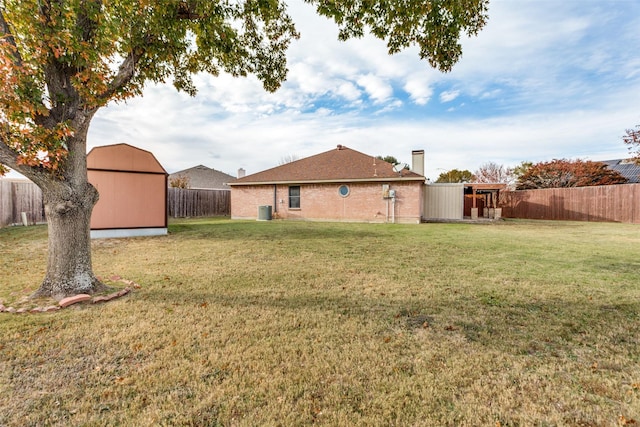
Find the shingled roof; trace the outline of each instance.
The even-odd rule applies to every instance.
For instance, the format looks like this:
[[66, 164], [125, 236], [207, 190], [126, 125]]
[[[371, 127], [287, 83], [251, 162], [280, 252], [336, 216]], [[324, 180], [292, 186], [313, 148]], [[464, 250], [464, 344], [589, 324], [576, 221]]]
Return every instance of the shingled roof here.
[[636, 163], [633, 159], [618, 159], [614, 160], [601, 161], [606, 164], [608, 168], [614, 170], [618, 172], [623, 176], [628, 179], [628, 183], [640, 183], [640, 164]]
[[229, 190], [228, 182], [235, 180], [235, 177], [217, 170], [202, 165], [198, 165], [184, 170], [173, 173], [169, 175], [169, 182], [174, 178], [182, 176], [189, 178], [189, 187], [192, 189], [224, 189]]
[[293, 183], [299, 184], [308, 183], [347, 182], [398, 181], [417, 181], [424, 180], [424, 176], [408, 170], [394, 171], [392, 164], [341, 145], [335, 149], [295, 161], [241, 178], [229, 183], [230, 186], [243, 185]]

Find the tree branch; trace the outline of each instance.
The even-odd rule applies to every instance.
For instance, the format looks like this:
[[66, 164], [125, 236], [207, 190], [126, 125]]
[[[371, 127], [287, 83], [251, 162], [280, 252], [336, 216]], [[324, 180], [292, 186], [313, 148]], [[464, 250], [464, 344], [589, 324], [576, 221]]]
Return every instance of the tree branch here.
[[13, 169], [16, 169], [17, 165], [17, 154], [8, 147], [4, 138], [0, 135], [0, 163], [4, 165]]
[[10, 44], [13, 48], [14, 64], [18, 66], [22, 66], [22, 58], [17, 46], [15, 39], [7, 22], [5, 19], [2, 9], [0, 9], [0, 38], [4, 38], [4, 40]]
[[187, 1], [181, 1], [178, 6], [177, 19], [195, 20], [199, 19], [203, 16], [195, 12], [195, 6], [193, 2]]
[[135, 75], [137, 61], [142, 57], [143, 52], [141, 48], [140, 50], [135, 50], [130, 53], [119, 66], [117, 74], [109, 84], [107, 89], [99, 95], [99, 99], [103, 100], [105, 103], [109, 101], [115, 93], [116, 93], [121, 89], [128, 84]]
[[[18, 164], [18, 158], [19, 156], [17, 152], [10, 148], [6, 135], [0, 134], [0, 164], [22, 173], [26, 176], [29, 174], [29, 171], [25, 171], [25, 169], [32, 169], [24, 165]], [[4, 133], [4, 129], [1, 131]], [[7, 124], [3, 124], [3, 126]]]
[[94, 8], [99, 11], [102, 7], [102, 0], [81, 0], [81, 8], [78, 14], [77, 22], [76, 26], [82, 30], [82, 37], [83, 41], [88, 41], [92, 40], [95, 35], [96, 31], [98, 27], [98, 21], [91, 18], [88, 12], [89, 8]]

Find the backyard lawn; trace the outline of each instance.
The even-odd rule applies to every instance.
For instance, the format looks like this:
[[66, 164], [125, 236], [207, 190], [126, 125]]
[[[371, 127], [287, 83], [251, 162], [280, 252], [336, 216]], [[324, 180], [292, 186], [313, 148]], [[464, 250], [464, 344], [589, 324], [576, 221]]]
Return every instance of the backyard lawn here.
[[[306, 426], [607, 426], [640, 424], [640, 225], [506, 220], [493, 224], [427, 224], [417, 225], [234, 221], [224, 219], [172, 221], [169, 236], [93, 241], [94, 272], [105, 280], [117, 275], [141, 285], [128, 295], [104, 304], [79, 304], [53, 313], [19, 314], [0, 313], [0, 426]], [[46, 255], [46, 226], [0, 228], [0, 302], [17, 307], [33, 304], [23, 298], [36, 289], [44, 275]], [[122, 282], [108, 281], [111, 286], [124, 287]]]

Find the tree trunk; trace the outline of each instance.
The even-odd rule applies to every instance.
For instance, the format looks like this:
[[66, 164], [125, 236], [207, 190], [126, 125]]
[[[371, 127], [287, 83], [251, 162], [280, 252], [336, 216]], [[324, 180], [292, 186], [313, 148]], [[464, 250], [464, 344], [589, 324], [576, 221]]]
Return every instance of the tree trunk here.
[[50, 191], [45, 194], [45, 210], [48, 226], [48, 257], [46, 277], [33, 297], [46, 296], [59, 300], [67, 296], [83, 293], [90, 294], [103, 291], [108, 288], [93, 275], [91, 256], [90, 223], [91, 214], [94, 206], [98, 199], [97, 190], [87, 182], [83, 189], [71, 189], [65, 185], [66, 191]]
[[95, 277], [92, 268], [91, 254], [90, 221], [93, 208], [99, 197], [97, 190], [88, 182], [86, 160], [86, 136], [93, 112], [83, 114], [78, 113], [74, 122], [75, 134], [67, 142], [69, 146], [68, 157], [65, 161], [64, 175], [60, 177], [50, 174], [40, 177], [38, 184], [42, 190], [48, 227], [48, 258], [46, 275], [40, 287], [32, 297], [52, 297], [59, 300], [65, 297], [82, 293], [91, 294], [110, 289]]

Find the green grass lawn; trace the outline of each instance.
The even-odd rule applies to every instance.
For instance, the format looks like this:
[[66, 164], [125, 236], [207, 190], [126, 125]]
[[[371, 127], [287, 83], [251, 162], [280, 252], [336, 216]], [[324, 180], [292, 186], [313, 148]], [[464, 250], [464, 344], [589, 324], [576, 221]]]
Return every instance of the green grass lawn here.
[[[316, 424], [330, 426], [609, 426], [640, 424], [640, 227], [626, 224], [528, 221], [505, 221], [489, 225], [455, 224], [401, 225], [239, 221], [207, 219], [172, 222], [166, 237], [94, 241], [93, 268], [100, 277], [119, 275], [142, 285], [131, 294], [102, 305], [78, 305], [53, 313], [26, 315], [0, 314], [0, 426], [88, 425], [113, 426], [288, 426]], [[23, 297], [36, 289], [43, 276], [46, 253], [46, 227], [0, 229], [0, 298], [6, 304], [24, 304]]]

